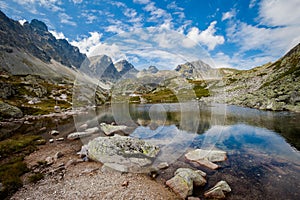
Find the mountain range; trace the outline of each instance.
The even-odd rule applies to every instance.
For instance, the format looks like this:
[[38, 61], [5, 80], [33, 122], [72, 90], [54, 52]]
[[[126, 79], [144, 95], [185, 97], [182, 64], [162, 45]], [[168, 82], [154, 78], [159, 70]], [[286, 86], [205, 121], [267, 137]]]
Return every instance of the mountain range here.
[[[22, 25], [18, 22], [8, 18], [4, 13], [0, 11], [0, 102], [19, 107], [24, 114], [36, 114], [53, 110], [54, 99], [63, 94], [69, 97], [58, 102], [65, 108], [72, 106], [72, 89], [84, 75], [87, 81], [84, 85], [86, 93], [96, 93], [97, 98], [96, 102], [100, 104], [111, 99], [110, 95], [135, 93], [139, 95], [141, 102], [157, 102], [178, 100], [178, 95], [184, 96], [183, 88], [192, 88], [196, 95], [185, 95], [187, 98], [179, 98], [186, 100], [197, 97], [202, 100], [233, 104], [267, 110], [287, 110], [300, 111], [300, 88], [299, 71], [300, 48], [299, 44], [276, 62], [267, 64], [248, 70], [241, 70], [226, 68], [213, 68], [206, 63], [200, 60], [185, 63], [174, 66], [174, 70], [159, 70], [154, 66], [150, 66], [146, 69], [139, 71], [127, 60], [121, 60], [114, 63], [109, 56], [103, 55], [88, 57], [80, 52], [78, 48], [71, 45], [67, 40], [55, 38], [48, 30], [47, 26], [41, 21], [34, 19], [30, 22], [26, 22]], [[82, 99], [89, 104], [93, 102], [84, 94], [79, 94], [78, 99]], [[99, 83], [99, 79], [103, 83], [101, 87], [90, 86]], [[30, 104], [34, 98], [37, 103]], [[118, 88], [114, 83], [119, 82]]]

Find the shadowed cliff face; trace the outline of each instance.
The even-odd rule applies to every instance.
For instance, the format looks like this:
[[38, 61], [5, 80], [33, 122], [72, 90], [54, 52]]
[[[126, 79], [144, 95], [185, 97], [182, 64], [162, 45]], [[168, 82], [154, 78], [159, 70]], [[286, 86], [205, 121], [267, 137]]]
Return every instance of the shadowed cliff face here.
[[80, 53], [78, 48], [71, 45], [64, 39], [57, 40], [48, 30], [47, 26], [42, 22], [38, 20], [33, 19], [30, 23], [26, 22], [22, 25], [18, 22], [8, 18], [5, 14], [0, 11], [0, 52], [3, 51], [10, 53], [12, 53], [14, 48], [17, 48], [30, 54], [38, 58], [47, 63], [49, 63], [51, 59], [53, 59], [60, 63], [69, 67], [73, 66], [79, 68], [82, 63], [86, 57], [85, 55]]

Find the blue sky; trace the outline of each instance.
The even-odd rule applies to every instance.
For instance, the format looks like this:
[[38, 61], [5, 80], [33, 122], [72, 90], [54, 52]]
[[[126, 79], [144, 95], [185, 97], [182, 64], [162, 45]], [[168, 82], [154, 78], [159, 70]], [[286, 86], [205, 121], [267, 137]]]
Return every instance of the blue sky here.
[[112, 57], [114, 61], [126, 58], [140, 69], [151, 63], [161, 68], [173, 68], [182, 62], [201, 59], [216, 67], [232, 67], [240, 69], [248, 69], [278, 59], [291, 48], [300, 42], [300, 0], [242, 0], [238, 1], [222, 0], [137, 0], [115, 1], [101, 0], [97, 1], [83, 0], [0, 0], [0, 9], [7, 15], [16, 20], [25, 20], [30, 21], [35, 18], [45, 22], [53, 34], [58, 38], [65, 38], [72, 44], [79, 47], [82, 52], [90, 56], [98, 54], [106, 54]]

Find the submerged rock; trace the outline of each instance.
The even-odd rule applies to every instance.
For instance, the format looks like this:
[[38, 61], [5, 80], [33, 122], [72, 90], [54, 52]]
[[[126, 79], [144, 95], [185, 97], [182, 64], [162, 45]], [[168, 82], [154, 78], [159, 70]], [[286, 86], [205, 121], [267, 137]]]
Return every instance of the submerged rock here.
[[186, 154], [185, 155], [186, 159], [191, 160], [189, 161], [194, 161], [198, 163], [211, 169], [216, 169], [220, 166], [212, 162], [216, 162], [225, 161], [227, 158], [227, 156], [225, 151], [217, 150], [211, 150], [198, 149], [191, 151]]
[[88, 143], [86, 147], [87, 149], [88, 157], [93, 160], [101, 162], [109, 165], [113, 167], [114, 164], [119, 165], [123, 165], [129, 168], [127, 170], [133, 169], [138, 170], [152, 163], [154, 159], [157, 155], [159, 151], [159, 147], [139, 139], [126, 136], [115, 135], [110, 137], [98, 137], [92, 140]]
[[204, 193], [204, 196], [207, 198], [220, 199], [224, 199], [226, 197], [225, 194], [226, 193], [231, 192], [231, 188], [230, 187], [226, 181], [219, 181], [216, 185]]
[[202, 186], [206, 184], [206, 180], [205, 179], [202, 175], [206, 175], [205, 173], [199, 170], [194, 170], [187, 168], [178, 168], [174, 174], [175, 176], [167, 181], [166, 184], [167, 185], [177, 194], [183, 199], [185, 199], [193, 193], [193, 189], [194, 185], [197, 186]]
[[122, 125], [112, 125], [104, 123], [101, 123], [100, 126], [101, 130], [106, 134], [104, 135], [110, 136], [114, 134], [115, 132], [122, 131], [128, 128], [126, 127], [128, 126]]

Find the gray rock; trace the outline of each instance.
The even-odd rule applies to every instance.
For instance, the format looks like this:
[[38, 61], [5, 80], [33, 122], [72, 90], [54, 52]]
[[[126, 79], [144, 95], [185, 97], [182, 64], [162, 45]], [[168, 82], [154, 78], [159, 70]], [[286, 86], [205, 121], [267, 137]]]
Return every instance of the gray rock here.
[[108, 136], [110, 136], [114, 134], [114, 133], [118, 131], [122, 131], [128, 128], [126, 127], [128, 126], [120, 125], [112, 125], [104, 123], [101, 123], [100, 126], [101, 130]]
[[62, 157], [63, 155], [63, 153], [59, 152], [58, 152], [54, 155], [54, 159], [57, 160], [57, 159]]
[[80, 132], [76, 132], [72, 133], [67, 136], [67, 139], [72, 140], [74, 140], [90, 136], [91, 135], [98, 132], [99, 130], [99, 128], [97, 127], [93, 127], [95, 128], [91, 128], [84, 130], [86, 131]]
[[231, 192], [231, 188], [230, 187], [226, 181], [219, 181], [216, 185], [204, 193], [204, 195], [206, 198], [223, 199], [226, 197], [225, 194], [226, 193]]
[[55, 130], [51, 130], [53, 131], [50, 131], [50, 134], [54, 136], [59, 135], [59, 131]]
[[54, 161], [53, 157], [50, 157], [50, 156], [46, 158], [45, 161], [48, 165], [52, 165], [54, 162]]
[[217, 169], [219, 166], [212, 162], [216, 162], [225, 161], [227, 158], [227, 156], [225, 151], [215, 150], [211, 150], [197, 149], [192, 151], [191, 151], [186, 154], [185, 155], [186, 159], [191, 160], [189, 161], [194, 161], [211, 169]]
[[50, 140], [49, 138], [49, 143], [53, 143], [54, 141], [55, 140], [51, 138]]
[[61, 138], [57, 138], [56, 141], [64, 141], [64, 138], [60, 137]]
[[166, 184], [167, 185], [177, 194], [182, 198], [184, 199], [189, 196], [192, 195], [194, 185], [197, 186], [202, 186], [206, 184], [206, 180], [205, 179], [201, 174], [205, 174], [204, 172], [197, 170], [196, 171], [188, 168], [178, 168], [174, 174], [175, 176], [167, 181]]
[[0, 118], [19, 118], [23, 117], [23, 115], [22, 111], [18, 108], [9, 104], [5, 103], [1, 101], [0, 102]]
[[159, 151], [159, 147], [153, 145], [149, 143], [139, 139], [126, 136], [115, 135], [110, 137], [98, 137], [90, 141], [87, 146], [88, 156], [90, 159], [104, 163], [113, 163], [126, 166], [130, 169], [135, 170], [140, 170], [144, 167], [152, 163], [154, 158], [156, 157]]
[[163, 162], [161, 163], [156, 167], [159, 169], [165, 169], [169, 167], [168, 163], [167, 162]]

